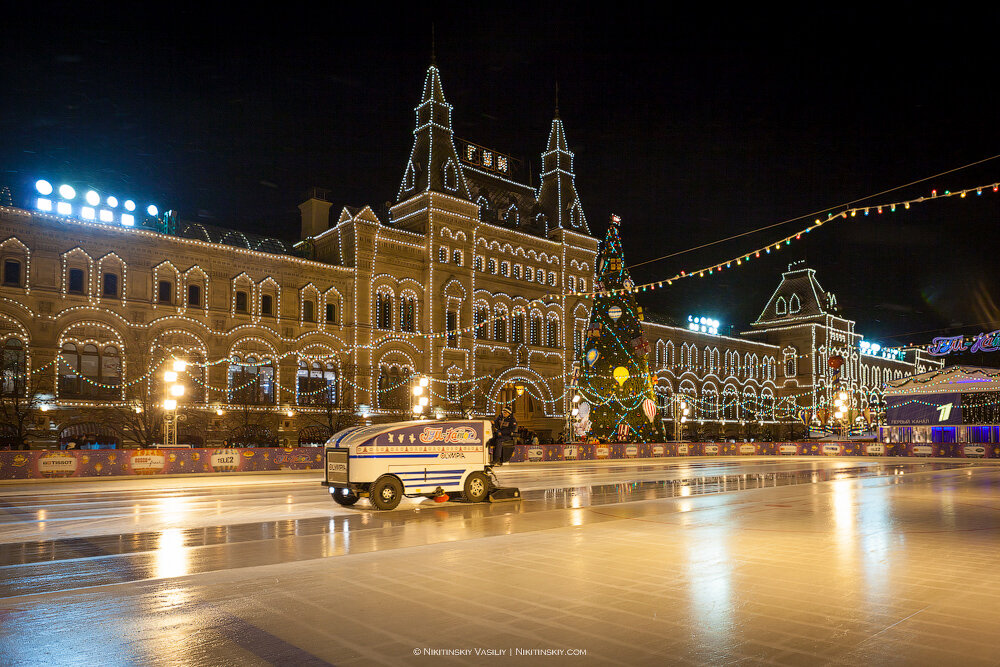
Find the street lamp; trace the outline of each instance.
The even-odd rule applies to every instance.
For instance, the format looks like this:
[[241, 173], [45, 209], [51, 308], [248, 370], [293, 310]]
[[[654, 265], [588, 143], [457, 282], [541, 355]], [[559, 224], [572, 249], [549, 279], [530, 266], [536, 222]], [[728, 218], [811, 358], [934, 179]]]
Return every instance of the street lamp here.
[[186, 370], [186, 362], [175, 359], [172, 370], [165, 371], [163, 375], [167, 396], [163, 402], [164, 414], [164, 447], [177, 447], [177, 412], [178, 399], [185, 394], [185, 386], [178, 382], [178, 373]]
[[424, 394], [429, 393], [429, 379], [425, 376], [417, 376], [414, 381], [412, 388], [411, 409], [414, 415], [418, 419], [422, 419], [424, 410], [429, 404], [429, 397]]

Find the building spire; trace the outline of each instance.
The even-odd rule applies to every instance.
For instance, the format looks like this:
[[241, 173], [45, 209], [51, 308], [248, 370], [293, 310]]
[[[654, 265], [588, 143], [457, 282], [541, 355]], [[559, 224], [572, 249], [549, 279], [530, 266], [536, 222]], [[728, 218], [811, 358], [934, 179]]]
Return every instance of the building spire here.
[[559, 89], [558, 78], [555, 83], [555, 111], [554, 115], [555, 119], [560, 119], [559, 108]]
[[431, 30], [431, 65], [436, 67], [436, 54], [435, 31], [435, 26], [432, 21]]

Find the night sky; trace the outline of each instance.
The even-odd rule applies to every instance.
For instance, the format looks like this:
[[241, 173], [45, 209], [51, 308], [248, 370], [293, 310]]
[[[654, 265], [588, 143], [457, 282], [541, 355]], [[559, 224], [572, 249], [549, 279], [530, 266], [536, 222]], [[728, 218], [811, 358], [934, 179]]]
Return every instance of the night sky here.
[[[79, 4], [32, 8], [32, 17], [8, 15], [0, 64], [0, 184], [11, 188], [15, 205], [26, 206], [34, 179], [66, 180], [175, 209], [185, 218], [288, 238], [298, 232], [298, 204], [312, 185], [328, 188], [335, 206], [382, 205], [395, 196], [411, 146], [413, 115], [430, 55], [432, 22], [446, 98], [453, 104], [456, 135], [524, 160], [536, 177], [559, 87], [559, 106], [575, 161], [578, 189], [594, 235], [602, 236], [611, 212], [622, 215], [626, 261], [635, 264], [797, 217], [797, 222], [637, 267], [632, 273], [638, 282], [667, 277], [771, 243], [848, 202], [874, 205], [1000, 181], [1000, 158], [877, 197], [868, 196], [1000, 154], [996, 49], [997, 11], [957, 16], [851, 14], [842, 10], [785, 13], [675, 10], [660, 18], [640, 8], [589, 12], [563, 4], [517, 7], [343, 10], [341, 3], [262, 12], [159, 6], [143, 9], [100, 10]], [[888, 344], [929, 341], [933, 336], [1000, 328], [1000, 271], [995, 260], [1000, 219], [1000, 194], [984, 194], [914, 205], [910, 210], [828, 224], [788, 248], [740, 268], [643, 296], [648, 308], [680, 320], [691, 314], [710, 315], [741, 332], [757, 317], [790, 261], [805, 259], [867, 339]]]

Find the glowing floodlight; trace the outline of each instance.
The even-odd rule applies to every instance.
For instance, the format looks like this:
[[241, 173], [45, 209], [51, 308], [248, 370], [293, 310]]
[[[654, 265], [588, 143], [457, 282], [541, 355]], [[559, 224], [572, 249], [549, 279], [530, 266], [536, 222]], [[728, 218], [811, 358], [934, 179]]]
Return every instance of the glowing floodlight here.
[[113, 222], [113, 215], [112, 211], [105, 209], [101, 209], [99, 212], [99, 218], [101, 222]]
[[135, 210], [136, 206], [133, 200], [125, 200], [124, 205], [125, 209], [131, 212]]
[[148, 215], [152, 217], [156, 217], [158, 214], [158, 209], [154, 204], [153, 206], [152, 204], [147, 207], [147, 211]]
[[42, 195], [47, 196], [53, 192], [53, 188], [50, 182], [43, 179], [37, 180], [35, 186], [38, 193]]
[[96, 219], [96, 210], [92, 207], [86, 206], [81, 208], [81, 218], [88, 220], [92, 220]]
[[412, 391], [414, 396], [419, 396], [423, 394], [423, 387], [419, 386], [415, 386]]
[[49, 212], [52, 210], [52, 201], [46, 198], [39, 197], [36, 203], [36, 206], [39, 210]]
[[185, 360], [177, 359], [173, 363], [173, 370], [176, 372], [184, 372], [186, 369], [187, 363]]
[[173, 384], [170, 389], [171, 395], [178, 397], [183, 396], [185, 392], [185, 386], [182, 384]]
[[166, 399], [163, 404], [164, 409], [171, 411], [176, 409], [177, 405], [177, 401], [174, 399]]
[[56, 208], [58, 213], [62, 215], [71, 215], [72, 211], [72, 208], [70, 204], [66, 202], [57, 202]]
[[121, 224], [127, 226], [134, 226], [134, 216], [127, 214], [121, 214]]
[[429, 380], [430, 379], [425, 376], [420, 378], [419, 383], [420, 387], [425, 387], [429, 386]]
[[425, 396], [423, 396], [419, 398], [418, 404], [421, 406], [425, 406], [429, 404], [429, 398]]
[[177, 381], [177, 373], [174, 371], [164, 371], [164, 381], [168, 383], [172, 383]]
[[113, 196], [109, 196], [108, 198], [107, 196], [106, 202], [109, 207], [114, 208], [118, 206], [118, 202], [117, 198]]
[[64, 184], [59, 186], [59, 195], [63, 198], [69, 200], [74, 199], [76, 194], [74, 188], [66, 184]]
[[85, 201], [92, 206], [97, 206], [100, 202], [100, 197], [96, 191], [90, 190], [85, 195]]

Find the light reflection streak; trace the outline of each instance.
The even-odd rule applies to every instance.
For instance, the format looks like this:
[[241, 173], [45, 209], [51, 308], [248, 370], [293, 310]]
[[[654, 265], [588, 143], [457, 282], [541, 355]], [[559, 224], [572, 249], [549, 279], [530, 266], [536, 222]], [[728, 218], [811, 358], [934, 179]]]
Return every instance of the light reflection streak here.
[[188, 574], [189, 570], [189, 559], [187, 551], [184, 546], [183, 532], [178, 528], [171, 528], [163, 531], [158, 539], [157, 548], [154, 552], [154, 560], [155, 576], [161, 578], [181, 576]]

